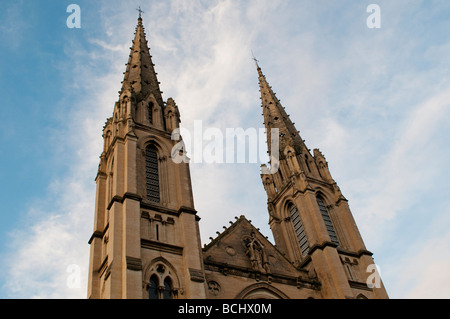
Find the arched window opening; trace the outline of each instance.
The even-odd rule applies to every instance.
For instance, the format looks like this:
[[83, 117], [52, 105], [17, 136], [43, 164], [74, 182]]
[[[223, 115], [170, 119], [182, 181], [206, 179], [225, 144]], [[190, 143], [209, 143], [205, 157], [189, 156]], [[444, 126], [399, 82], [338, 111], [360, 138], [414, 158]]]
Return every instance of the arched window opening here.
[[148, 288], [149, 292], [149, 299], [159, 299], [158, 293], [158, 289], [159, 283], [158, 279], [156, 275], [153, 275], [150, 279], [150, 284]]
[[154, 263], [145, 270], [146, 278], [150, 278], [147, 286], [147, 290], [149, 294], [149, 299], [178, 299], [179, 281], [175, 271], [172, 266], [166, 265], [162, 258], [158, 258], [159, 260]]
[[290, 204], [289, 209], [290, 214], [292, 223], [293, 223], [294, 229], [300, 245], [302, 256], [306, 256], [309, 251], [309, 244], [306, 235], [305, 231], [300, 215], [296, 206], [292, 204]]
[[168, 276], [164, 281], [164, 286], [163, 299], [173, 299], [172, 288], [172, 282], [170, 278]]
[[147, 200], [158, 203], [160, 202], [160, 196], [159, 177], [158, 156], [156, 148], [152, 145], [146, 148], [146, 180]]
[[339, 243], [335, 230], [328, 212], [328, 210], [322, 198], [321, 197], [317, 197], [317, 202], [323, 219], [329, 235], [332, 242], [336, 244], [337, 245], [339, 245]]
[[149, 120], [150, 124], [153, 124], [153, 112], [154, 106], [153, 102], [150, 102], [148, 106], [148, 112]]

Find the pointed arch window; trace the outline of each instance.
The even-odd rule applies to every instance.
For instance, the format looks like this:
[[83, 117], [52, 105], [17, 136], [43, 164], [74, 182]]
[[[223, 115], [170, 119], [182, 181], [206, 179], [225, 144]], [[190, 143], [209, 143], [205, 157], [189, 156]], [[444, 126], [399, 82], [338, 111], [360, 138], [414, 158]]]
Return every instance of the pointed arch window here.
[[169, 300], [174, 299], [173, 287], [171, 279], [169, 277], [165, 278], [164, 283], [164, 287], [160, 287], [159, 285], [159, 281], [158, 277], [155, 273], [150, 279], [150, 282], [148, 287], [149, 299], [165, 299]]
[[323, 219], [329, 235], [332, 242], [336, 244], [337, 245], [339, 245], [339, 241], [337, 237], [336, 233], [327, 208], [323, 200], [319, 195], [316, 199]]
[[148, 288], [149, 294], [149, 299], [159, 299], [158, 289], [159, 283], [159, 281], [156, 275], [153, 275], [150, 279], [150, 284]]
[[167, 266], [161, 263], [157, 263], [152, 267], [149, 281], [147, 285], [147, 288], [149, 299], [178, 299], [178, 289], [174, 288], [174, 282], [178, 281], [171, 276], [173, 275]]
[[148, 115], [150, 124], [153, 124], [153, 112], [154, 106], [153, 102], [150, 102], [148, 106]]
[[302, 256], [306, 256], [310, 249], [303, 224], [300, 215], [296, 206], [292, 204], [290, 204], [289, 209], [289, 211], [296, 235], [300, 245]]
[[160, 194], [159, 177], [158, 154], [155, 146], [151, 145], [146, 148], [145, 156], [146, 158], [146, 180], [147, 200], [158, 203], [160, 202]]
[[172, 282], [170, 278], [168, 276], [164, 281], [164, 286], [163, 299], [173, 299], [172, 288]]

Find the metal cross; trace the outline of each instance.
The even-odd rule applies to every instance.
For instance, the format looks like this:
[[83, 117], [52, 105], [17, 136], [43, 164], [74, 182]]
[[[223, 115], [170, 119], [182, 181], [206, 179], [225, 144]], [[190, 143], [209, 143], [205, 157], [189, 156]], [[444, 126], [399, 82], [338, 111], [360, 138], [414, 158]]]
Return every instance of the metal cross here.
[[139, 18], [141, 18], [141, 14], [145, 12], [143, 10], [142, 12], [140, 5], [138, 9], [136, 9], [139, 13]]
[[253, 51], [251, 51], [253, 59], [258, 67], [259, 67], [258, 61], [259, 62], [255, 57], [253, 53]]

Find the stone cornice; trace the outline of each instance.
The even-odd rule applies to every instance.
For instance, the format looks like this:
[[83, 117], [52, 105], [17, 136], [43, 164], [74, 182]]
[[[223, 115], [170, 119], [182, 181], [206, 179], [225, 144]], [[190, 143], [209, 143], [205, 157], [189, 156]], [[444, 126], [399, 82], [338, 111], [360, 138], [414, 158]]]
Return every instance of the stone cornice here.
[[183, 253], [183, 247], [178, 246], [160, 242], [145, 239], [141, 239], [141, 247], [145, 249], [148, 249], [156, 251], [165, 252], [178, 255], [182, 255]]
[[108, 222], [103, 231], [95, 230], [88, 242], [90, 245], [94, 239], [95, 238], [97, 238], [102, 239], [104, 236], [109, 227], [109, 223]]
[[338, 245], [332, 242], [328, 241], [325, 241], [320, 244], [314, 244], [310, 249], [308, 253], [310, 255], [311, 255], [317, 250], [323, 250], [328, 247], [337, 248], [338, 246]]
[[142, 197], [140, 195], [132, 193], [128, 193], [128, 192], [123, 195], [124, 196], [119, 196], [117, 195], [113, 197], [107, 207], [107, 210], [110, 210], [114, 203], [117, 202], [123, 204], [123, 202], [127, 199], [129, 199], [137, 201], [142, 201]]
[[91, 236], [88, 242], [89, 246], [91, 244], [95, 237], [96, 238], [101, 238], [99, 239], [103, 238], [104, 232], [96, 231], [91, 235]]
[[252, 270], [252, 269], [215, 261], [210, 260], [208, 258], [204, 259], [205, 270], [213, 272], [217, 272], [221, 273], [225, 276], [231, 275], [248, 278], [254, 279], [257, 281], [272, 283], [280, 283], [288, 285], [295, 286], [300, 289], [301, 288], [317, 289], [320, 287], [320, 283], [314, 279], [306, 278], [303, 276], [294, 277], [296, 276], [288, 276], [280, 274], [272, 273], [268, 273], [264, 274], [260, 272]]
[[152, 133], [153, 135], [165, 137], [171, 140], [171, 138], [172, 134], [170, 132], [163, 130], [150, 126], [136, 122], [135, 123], [135, 129], [137, 129], [143, 131], [147, 133]]

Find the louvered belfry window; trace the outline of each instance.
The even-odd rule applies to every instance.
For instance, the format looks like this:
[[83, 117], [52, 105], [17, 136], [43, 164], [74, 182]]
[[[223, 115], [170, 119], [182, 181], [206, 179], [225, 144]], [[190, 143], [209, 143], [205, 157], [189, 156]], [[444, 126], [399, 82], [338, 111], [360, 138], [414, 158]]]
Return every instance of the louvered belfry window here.
[[289, 208], [292, 224], [293, 222], [294, 229], [300, 244], [302, 255], [305, 256], [309, 251], [309, 246], [303, 224], [297, 208], [295, 205], [291, 205]]
[[146, 178], [147, 200], [158, 203], [160, 202], [160, 196], [159, 177], [158, 156], [156, 148], [152, 145], [146, 148]]
[[338, 245], [339, 245], [339, 241], [338, 239], [334, 228], [326, 206], [325, 205], [324, 201], [319, 197], [317, 197], [317, 202], [323, 219], [329, 235], [332, 242]]

